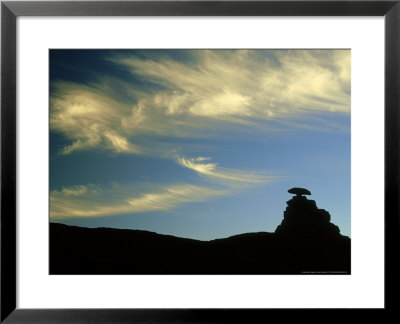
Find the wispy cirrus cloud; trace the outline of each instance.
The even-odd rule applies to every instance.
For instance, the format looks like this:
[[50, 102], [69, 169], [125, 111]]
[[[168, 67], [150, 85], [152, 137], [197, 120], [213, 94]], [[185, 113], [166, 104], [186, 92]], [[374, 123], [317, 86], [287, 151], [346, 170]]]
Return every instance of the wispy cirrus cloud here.
[[56, 94], [50, 98], [50, 129], [61, 133], [73, 142], [62, 150], [65, 155], [75, 151], [102, 147], [119, 153], [133, 153], [137, 154], [141, 153], [141, 149], [136, 145], [128, 140], [128, 135], [120, 126], [122, 117], [130, 113], [130, 106], [116, 100], [95, 88], [82, 85], [78, 85], [69, 83], [60, 82], [54, 85]]
[[[151, 57], [115, 53], [107, 59], [118, 69], [129, 71], [133, 77], [148, 82], [156, 87], [140, 88], [126, 80], [117, 80], [111, 77], [98, 76], [98, 82], [84, 85], [78, 83], [56, 82], [52, 85], [54, 90], [50, 99], [50, 126], [52, 130], [63, 134], [72, 142], [62, 150], [66, 155], [77, 150], [100, 148], [120, 153], [147, 154], [153, 150], [138, 141], [138, 136], [209, 137], [232, 129], [249, 131], [260, 126], [267, 132], [274, 128], [267, 124], [272, 121], [295, 127], [310, 127], [306, 121], [301, 123], [291, 122], [302, 116], [327, 113], [350, 114], [350, 50], [196, 50], [184, 52], [193, 59], [186, 61], [180, 61], [161, 55], [157, 56], [156, 50]], [[115, 93], [115, 81], [131, 100], [122, 99]], [[341, 132], [342, 125], [327, 124], [326, 129], [338, 128]]]
[[350, 113], [350, 50], [272, 50], [268, 51], [256, 50], [201, 50], [192, 52], [196, 59], [195, 63], [189, 64], [166, 59], [160, 61], [131, 57], [115, 59], [117, 63], [123, 64], [134, 73], [149, 78], [169, 89], [153, 95], [154, 104], [171, 114], [189, 114], [216, 118], [226, 116], [249, 116], [257, 118], [270, 118], [274, 116], [284, 116], [315, 111], [333, 111]]
[[88, 188], [87, 186], [81, 185], [74, 185], [76, 186], [66, 187], [62, 188], [61, 193], [66, 196], [81, 196], [87, 194], [89, 189]]
[[214, 198], [218, 196], [225, 195], [229, 193], [227, 190], [220, 190], [199, 186], [186, 184], [184, 185], [175, 185], [167, 187], [163, 191], [155, 193], [147, 193], [135, 198], [128, 200], [129, 205], [133, 208], [138, 211], [165, 210], [175, 208], [183, 203], [205, 201]]
[[177, 208], [183, 204], [193, 202], [199, 202], [214, 199], [219, 196], [230, 194], [228, 190], [220, 189], [215, 189], [201, 186], [186, 184], [179, 184], [163, 186], [159, 186], [152, 191], [143, 193], [132, 193], [133, 186], [122, 186], [115, 184], [108, 187], [103, 187], [92, 185], [82, 185], [62, 188], [60, 191], [55, 190], [50, 193], [50, 217], [52, 220], [72, 218], [114, 216], [112, 215], [130, 214], [157, 211], [165, 211]]
[[[272, 182], [276, 180], [277, 176], [268, 175], [264, 172], [248, 171], [220, 167], [217, 163], [208, 162], [212, 159], [208, 157], [186, 158], [177, 156], [177, 162], [182, 166], [192, 170], [209, 180], [207, 185], [194, 185], [186, 183], [166, 185], [150, 184], [142, 184], [120, 185], [115, 183], [109, 186], [100, 186], [92, 184], [84, 185], [75, 185], [50, 192], [50, 219], [57, 219], [91, 217], [97, 217], [160, 211], [165, 211], [178, 208], [183, 204], [194, 202], [202, 202], [209, 201], [221, 196], [237, 194], [247, 188]], [[137, 188], [148, 189], [144, 192], [138, 192]]]
[[230, 181], [230, 187], [235, 187], [238, 185], [245, 185], [243, 184], [252, 185], [266, 183], [276, 180], [276, 176], [267, 175], [265, 172], [260, 172], [244, 170], [240, 170], [228, 168], [221, 167], [216, 163], [204, 163], [204, 162], [212, 159], [204, 157], [190, 158], [188, 159], [183, 157], [178, 157], [177, 160], [180, 165], [184, 167], [196, 171], [199, 175], [205, 176], [211, 180], [224, 181], [222, 182]]

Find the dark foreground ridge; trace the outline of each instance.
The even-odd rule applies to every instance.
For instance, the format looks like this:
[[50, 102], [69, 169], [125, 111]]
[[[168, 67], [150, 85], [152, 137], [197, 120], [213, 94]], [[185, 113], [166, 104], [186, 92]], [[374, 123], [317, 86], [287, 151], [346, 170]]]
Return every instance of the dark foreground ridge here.
[[341, 235], [338, 227], [330, 222], [330, 216], [327, 211], [317, 208], [315, 201], [306, 199], [303, 194], [309, 195], [308, 190], [301, 188], [293, 188], [288, 191], [296, 195], [288, 203], [283, 220], [274, 233], [263, 232], [242, 234], [222, 239], [203, 241], [182, 238], [145, 231], [104, 228], [86, 228], [50, 223], [50, 274], [350, 274], [350, 238]]

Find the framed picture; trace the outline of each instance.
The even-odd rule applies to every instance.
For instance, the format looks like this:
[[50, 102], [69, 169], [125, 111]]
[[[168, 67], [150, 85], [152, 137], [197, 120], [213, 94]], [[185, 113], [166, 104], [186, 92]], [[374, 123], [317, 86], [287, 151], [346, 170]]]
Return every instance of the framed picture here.
[[2, 102], [1, 321], [12, 323], [23, 322], [79, 323], [92, 322], [207, 322], [248, 321], [275, 309], [341, 309], [350, 308], [395, 310], [393, 295], [398, 283], [393, 262], [399, 246], [398, 207], [399, 1], [215, 1], [35, 2], [3, 1], [2, 8]]

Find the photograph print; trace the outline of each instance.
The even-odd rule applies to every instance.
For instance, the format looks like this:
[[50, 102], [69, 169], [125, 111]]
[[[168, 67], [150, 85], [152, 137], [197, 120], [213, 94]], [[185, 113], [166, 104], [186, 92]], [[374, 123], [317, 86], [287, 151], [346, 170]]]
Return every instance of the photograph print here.
[[51, 275], [80, 274], [137, 275], [244, 274], [349, 275], [351, 271], [351, 172], [351, 51], [346, 49], [49, 49], [49, 271]]

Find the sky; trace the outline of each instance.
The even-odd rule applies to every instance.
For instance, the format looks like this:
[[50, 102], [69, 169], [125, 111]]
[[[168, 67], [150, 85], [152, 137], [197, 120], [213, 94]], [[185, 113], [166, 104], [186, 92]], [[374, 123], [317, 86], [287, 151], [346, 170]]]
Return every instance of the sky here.
[[50, 50], [49, 148], [50, 178], [49, 189], [50, 221], [85, 227], [107, 227], [144, 230], [194, 239], [207, 240], [249, 232], [273, 232], [282, 220], [287, 201], [292, 197], [287, 190], [293, 187], [309, 188], [318, 207], [328, 211], [334, 224], [338, 225], [343, 235], [350, 236], [350, 143], [351, 127], [350, 50], [101, 50], [56, 50]]

